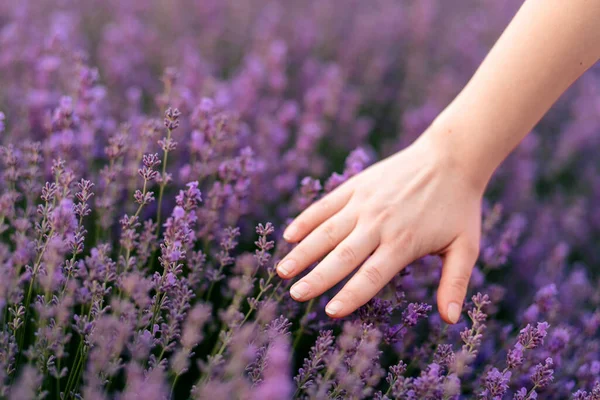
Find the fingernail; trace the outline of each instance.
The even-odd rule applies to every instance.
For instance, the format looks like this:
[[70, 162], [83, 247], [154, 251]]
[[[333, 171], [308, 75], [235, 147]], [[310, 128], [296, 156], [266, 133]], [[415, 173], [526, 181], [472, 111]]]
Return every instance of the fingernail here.
[[448, 318], [452, 323], [456, 323], [459, 320], [461, 312], [461, 307], [458, 303], [452, 302], [448, 305], [447, 313], [448, 317]]
[[292, 260], [285, 260], [280, 263], [279, 263], [277, 267], [277, 271], [278, 271], [284, 275], [289, 275], [294, 269], [296, 265], [296, 261]]
[[296, 235], [298, 231], [298, 229], [293, 225], [291, 225], [287, 227], [285, 231], [284, 230], [283, 238], [287, 241], [293, 240]]
[[293, 298], [297, 300], [301, 299], [307, 295], [310, 289], [308, 283], [304, 282], [298, 282], [290, 289], [290, 293]]
[[326, 306], [325, 310], [327, 314], [333, 316], [337, 314], [343, 308], [343, 304], [340, 300], [335, 300], [331, 302]]

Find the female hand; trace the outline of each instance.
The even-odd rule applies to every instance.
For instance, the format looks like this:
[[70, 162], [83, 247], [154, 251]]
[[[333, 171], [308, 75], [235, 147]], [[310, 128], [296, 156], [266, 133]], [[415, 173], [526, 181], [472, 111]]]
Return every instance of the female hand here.
[[323, 293], [359, 267], [356, 273], [325, 308], [331, 317], [343, 317], [367, 302], [397, 273], [414, 260], [428, 254], [439, 254], [443, 259], [442, 276], [438, 293], [438, 307], [443, 319], [452, 323], [458, 320], [472, 269], [478, 254], [480, 230], [480, 206], [483, 190], [493, 172], [557, 99], [576, 79], [600, 59], [600, 36], [597, 29], [600, 12], [600, 2], [573, 0], [565, 7], [564, 2], [533, 0], [524, 3], [469, 82], [426, 132], [410, 147], [372, 166], [311, 206], [290, 224], [283, 236], [287, 240], [300, 243], [278, 266], [278, 274], [284, 278], [294, 277], [313, 263], [325, 256], [321, 263], [291, 288], [292, 297], [304, 302]]
[[442, 276], [437, 298], [439, 311], [445, 322], [454, 323], [459, 319], [470, 276], [479, 251], [482, 187], [464, 171], [458, 162], [429, 135], [424, 134], [414, 144], [402, 151], [371, 166], [310, 206], [291, 223], [283, 234], [288, 242], [300, 242], [277, 266], [278, 276], [288, 279], [297, 275], [319, 259], [325, 257], [312, 271], [293, 285], [289, 292], [295, 300], [306, 301], [322, 294], [360, 267], [347, 283], [328, 304], [325, 310], [329, 316], [337, 318], [346, 316], [370, 300], [400, 271], [415, 260], [429, 254], [439, 254], [443, 260]]

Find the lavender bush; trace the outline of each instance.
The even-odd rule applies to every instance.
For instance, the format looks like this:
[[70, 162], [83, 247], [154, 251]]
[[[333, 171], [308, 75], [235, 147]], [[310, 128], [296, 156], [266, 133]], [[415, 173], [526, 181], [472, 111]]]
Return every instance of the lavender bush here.
[[0, 317], [0, 398], [187, 399], [600, 399], [600, 292], [598, 243], [600, 239], [600, 176], [596, 153], [600, 147], [600, 69], [591, 69], [562, 99], [498, 171], [485, 197], [481, 253], [471, 284], [472, 295], [458, 324], [446, 326], [431, 307], [440, 273], [439, 259], [429, 256], [412, 264], [374, 299], [349, 318], [332, 321], [324, 315], [326, 296], [302, 305], [289, 299], [289, 282], [278, 279], [273, 267], [291, 248], [279, 237], [292, 216], [375, 160], [400, 149], [415, 139], [463, 86], [519, 5], [518, 1], [307, 0], [302, 2], [259, 0], [84, 0], [0, 1]]

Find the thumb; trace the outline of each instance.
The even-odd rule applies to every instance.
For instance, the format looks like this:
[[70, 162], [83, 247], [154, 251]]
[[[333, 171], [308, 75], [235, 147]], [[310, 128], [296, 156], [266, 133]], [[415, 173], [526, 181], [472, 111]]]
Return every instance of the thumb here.
[[479, 251], [478, 246], [471, 243], [467, 240], [462, 240], [454, 242], [443, 257], [443, 266], [441, 279], [437, 297], [438, 305], [438, 309], [443, 320], [450, 324], [454, 324], [459, 320], [472, 271], [478, 256]]

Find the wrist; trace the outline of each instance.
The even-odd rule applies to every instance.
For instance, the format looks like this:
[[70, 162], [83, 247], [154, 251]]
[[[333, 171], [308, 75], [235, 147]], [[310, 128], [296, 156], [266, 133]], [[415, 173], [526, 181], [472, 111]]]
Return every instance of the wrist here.
[[440, 167], [455, 172], [461, 176], [475, 192], [482, 196], [493, 173], [501, 161], [493, 156], [494, 150], [487, 149], [476, 139], [480, 133], [486, 131], [484, 127], [478, 128], [464, 119], [455, 117], [451, 110], [446, 109], [433, 122], [417, 141], [422, 143], [433, 155]]

